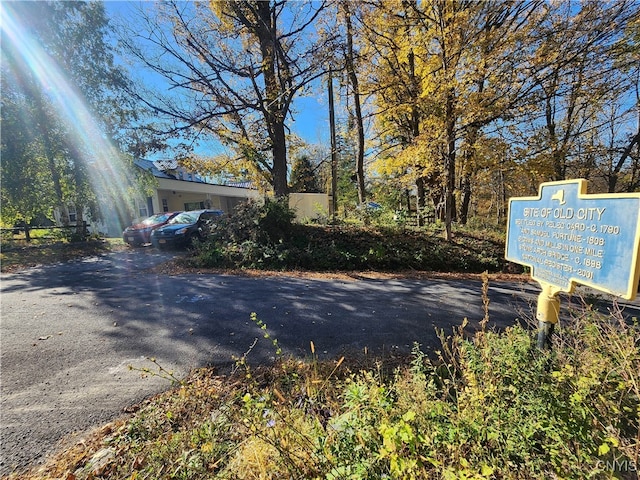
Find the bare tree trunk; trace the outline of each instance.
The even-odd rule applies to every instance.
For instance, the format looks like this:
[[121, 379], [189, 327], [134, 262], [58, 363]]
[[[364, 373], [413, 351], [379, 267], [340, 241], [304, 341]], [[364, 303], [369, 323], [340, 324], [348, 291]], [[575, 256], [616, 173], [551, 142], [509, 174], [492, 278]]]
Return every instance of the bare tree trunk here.
[[454, 216], [455, 165], [456, 154], [455, 145], [455, 118], [454, 107], [455, 105], [454, 92], [450, 90], [447, 93], [445, 104], [446, 137], [447, 141], [444, 162], [444, 205], [445, 227], [445, 241], [451, 241], [453, 237], [452, 232], [452, 224]]
[[460, 213], [459, 220], [462, 225], [466, 225], [468, 220], [469, 210], [471, 202], [472, 187], [471, 184], [471, 176], [469, 172], [465, 171], [462, 178], [461, 193], [462, 194], [461, 198]]
[[498, 178], [498, 182], [496, 196], [496, 224], [499, 226], [505, 217], [507, 200], [507, 196], [504, 179], [504, 172], [502, 168], [499, 168], [497, 174]]
[[287, 174], [287, 160], [286, 139], [284, 122], [280, 121], [275, 121], [273, 127], [273, 135], [272, 139], [273, 143], [273, 183], [274, 193], [276, 197], [285, 197], [288, 195]]
[[469, 209], [471, 201], [472, 187], [471, 182], [473, 167], [473, 162], [475, 159], [475, 147], [478, 137], [478, 127], [471, 127], [466, 136], [465, 148], [462, 156], [463, 162], [462, 160], [461, 196], [461, 200], [459, 220], [461, 224], [466, 225], [468, 218]]
[[424, 211], [426, 205], [425, 198], [425, 183], [423, 178], [419, 177], [416, 181], [417, 194], [416, 203], [417, 213], [417, 226], [425, 226]]
[[349, 9], [349, 1], [342, 1], [341, 4], [342, 9], [347, 31], [347, 43], [346, 66], [347, 73], [353, 92], [355, 114], [357, 137], [356, 164], [356, 177], [358, 193], [358, 199], [361, 204], [366, 201], [366, 197], [364, 171], [364, 153], [365, 145], [363, 120], [361, 108], [359, 84], [355, 66], [353, 47], [353, 31], [351, 19], [351, 13]]
[[608, 178], [608, 193], [614, 193], [615, 191], [619, 174], [626, 160], [630, 155], [635, 144], [640, 144], [640, 129], [634, 136], [621, 155]]
[[336, 133], [335, 122], [334, 95], [333, 92], [333, 82], [331, 70], [330, 69], [328, 77], [329, 116], [330, 130], [331, 156], [331, 181], [332, 203], [332, 216], [335, 222], [338, 206], [337, 199], [337, 174], [338, 176]]
[[[270, 2], [257, 2], [257, 12], [262, 23], [257, 26], [256, 31], [260, 46], [263, 63], [263, 67], [265, 86], [265, 104], [267, 126], [272, 146], [273, 163], [272, 178], [275, 197], [284, 197], [288, 195], [287, 174], [287, 156], [285, 126], [285, 113], [283, 109], [283, 92], [280, 87], [276, 68], [277, 58], [277, 48], [274, 32], [275, 26], [272, 20]], [[289, 67], [281, 61], [279, 66], [281, 70], [285, 70]]]

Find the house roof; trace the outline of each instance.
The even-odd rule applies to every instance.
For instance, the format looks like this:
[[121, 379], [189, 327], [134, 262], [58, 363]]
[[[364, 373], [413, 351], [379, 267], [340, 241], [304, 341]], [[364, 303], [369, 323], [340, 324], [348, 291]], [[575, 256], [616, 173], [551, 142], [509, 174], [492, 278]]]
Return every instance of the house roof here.
[[156, 164], [156, 162], [144, 159], [134, 159], [134, 164], [140, 168], [151, 173], [154, 177], [159, 178], [173, 179], [178, 180], [177, 176], [173, 174], [169, 173], [165, 170], [161, 170]]
[[154, 177], [196, 183], [234, 187], [250, 189], [256, 189], [251, 181], [213, 181], [208, 177], [189, 172], [179, 167], [176, 160], [161, 160], [153, 161], [145, 159], [135, 159], [134, 164], [140, 168], [151, 173]]

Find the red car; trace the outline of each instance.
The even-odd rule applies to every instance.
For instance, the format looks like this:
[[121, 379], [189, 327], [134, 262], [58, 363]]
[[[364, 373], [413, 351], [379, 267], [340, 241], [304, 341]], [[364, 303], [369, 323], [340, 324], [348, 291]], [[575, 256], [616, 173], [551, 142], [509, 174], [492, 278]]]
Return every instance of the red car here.
[[125, 229], [122, 235], [125, 242], [131, 246], [136, 247], [150, 243], [150, 236], [152, 231], [164, 225], [181, 212], [165, 212], [158, 214], [152, 215], [141, 222], [136, 224], [133, 224]]

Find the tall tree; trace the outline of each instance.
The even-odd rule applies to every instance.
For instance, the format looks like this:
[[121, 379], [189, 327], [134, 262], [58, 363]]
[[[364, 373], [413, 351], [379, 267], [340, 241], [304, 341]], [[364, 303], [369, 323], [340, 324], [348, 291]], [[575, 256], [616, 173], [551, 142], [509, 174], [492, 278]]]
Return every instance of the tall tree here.
[[[457, 218], [464, 223], [468, 216], [475, 173], [483, 162], [477, 142], [485, 142], [488, 126], [516, 128], [524, 118], [533, 118], [524, 132], [537, 132], [530, 139], [536, 142], [540, 154], [532, 167], [541, 172], [546, 168], [550, 179], [564, 178], [572, 164], [566, 161], [578, 152], [577, 139], [586, 134], [594, 116], [607, 102], [605, 93], [617, 89], [623, 76], [614, 74], [610, 53], [611, 46], [637, 12], [629, 1], [606, 2], [592, 1], [576, 5], [564, 2], [550, 4], [536, 0], [524, 2], [480, 2], [460, 0], [427, 0], [419, 3], [388, 0], [375, 3], [363, 27], [374, 33], [368, 37], [376, 55], [371, 63], [374, 79], [378, 126], [389, 155], [382, 159], [387, 173], [404, 165], [405, 173], [415, 176], [418, 195], [422, 180], [439, 179], [442, 195], [437, 203], [442, 205], [446, 239], [451, 239], [451, 224]], [[391, 144], [399, 147], [403, 153], [389, 151]]]
[[[377, 33], [372, 42], [377, 45], [388, 45], [374, 64], [374, 70], [394, 72], [399, 81], [390, 81], [387, 88], [377, 88], [376, 94], [382, 125], [392, 125], [400, 145], [404, 142], [407, 162], [407, 171], [415, 175], [419, 201], [423, 187], [430, 184], [437, 205], [445, 222], [445, 236], [451, 239], [451, 223], [456, 217], [455, 201], [459, 183], [463, 186], [463, 217], [469, 205], [474, 144], [480, 136], [482, 128], [507, 115], [530, 90], [532, 83], [519, 78], [524, 49], [518, 48], [527, 41], [524, 26], [539, 7], [539, 2], [508, 3], [443, 0], [432, 0], [418, 3], [398, 1], [381, 2], [385, 15], [373, 10], [371, 16], [380, 20], [366, 23], [375, 26]], [[464, 155], [459, 156], [462, 140], [466, 145]], [[397, 24], [396, 29], [382, 28], [385, 24]], [[462, 182], [457, 181], [461, 172]]]
[[428, 42], [422, 31], [418, 17], [418, 10], [408, 1], [385, 0], [369, 4], [368, 8], [360, 8], [360, 22], [369, 68], [364, 73], [367, 79], [366, 91], [373, 96], [374, 115], [378, 139], [376, 168], [382, 173], [400, 181], [403, 189], [416, 186], [419, 220], [421, 225], [427, 190], [430, 186], [439, 191], [439, 173], [434, 166], [433, 158], [438, 147], [435, 142], [425, 142], [419, 139], [421, 135], [430, 135], [434, 130], [425, 128], [425, 113], [437, 106], [422, 96], [422, 86], [426, 73], [426, 65], [418, 53], [426, 51]]
[[56, 197], [49, 173], [38, 128], [31, 120], [35, 117], [34, 105], [29, 103], [11, 69], [8, 61], [3, 61], [1, 66], [2, 70], [2, 107], [0, 113], [2, 144], [0, 169], [2, 181], [1, 197], [2, 205], [2, 221], [10, 225], [21, 220], [27, 226], [36, 218], [51, 217], [51, 211]]
[[345, 25], [346, 45], [344, 56], [345, 60], [345, 68], [349, 84], [351, 88], [354, 108], [353, 121], [356, 131], [356, 146], [355, 173], [358, 192], [358, 199], [361, 204], [366, 201], [364, 164], [365, 137], [364, 132], [364, 125], [361, 101], [361, 94], [356, 66], [357, 59], [354, 44], [354, 29], [352, 18], [351, 6], [349, 0], [341, 0], [340, 4], [340, 8]]
[[[625, 165], [627, 165], [626, 180], [623, 190], [629, 192], [640, 190], [640, 12], [632, 18], [624, 32], [624, 37], [614, 45], [611, 51], [614, 59], [614, 66], [627, 81], [619, 102], [616, 108], [610, 109], [614, 114], [609, 119], [611, 144], [608, 159], [605, 163], [605, 174], [609, 193], [617, 192], [619, 177], [624, 174]], [[627, 135], [620, 135], [616, 134], [621, 130]], [[618, 125], [626, 127], [618, 129]]]
[[622, 77], [616, 75], [613, 66], [612, 47], [620, 36], [633, 11], [626, 2], [609, 2], [592, 1], [581, 3], [579, 11], [567, 3], [560, 3], [550, 8], [550, 14], [540, 26], [540, 42], [536, 52], [537, 58], [552, 57], [553, 61], [544, 69], [533, 74], [539, 89], [542, 121], [536, 129], [538, 134], [535, 138], [543, 143], [536, 146], [541, 150], [541, 158], [546, 161], [550, 180], [563, 180], [579, 169], [579, 159], [577, 155], [582, 143], [597, 124], [593, 121], [614, 96], [610, 94], [623, 86]]
[[432, 40], [425, 59], [430, 65], [427, 91], [443, 107], [430, 113], [441, 126], [444, 203], [445, 237], [452, 239], [451, 225], [456, 216], [457, 185], [462, 184], [462, 199], [461, 220], [465, 222], [470, 199], [471, 173], [474, 169], [475, 144], [481, 137], [481, 130], [492, 123], [509, 117], [535, 87], [526, 73], [530, 62], [528, 44], [535, 25], [545, 14], [542, 3], [535, 0], [528, 2], [485, 2], [442, 0], [426, 1], [423, 12], [425, 32]]
[[[545, 6], [546, 16], [539, 22], [529, 47], [532, 53], [529, 72], [533, 82], [532, 94], [526, 100], [524, 115], [512, 120], [513, 131], [519, 131], [522, 139], [521, 156], [531, 174], [531, 182], [536, 185], [543, 181], [595, 175], [597, 180], [604, 172], [595, 170], [598, 165], [608, 164], [612, 167], [613, 143], [606, 147], [606, 139], [615, 140], [610, 136], [612, 123], [620, 126], [628, 123], [626, 111], [619, 105], [629, 104], [629, 93], [633, 88], [628, 75], [619, 67], [632, 64], [630, 55], [620, 55], [619, 42], [628, 25], [638, 18], [637, 4], [623, 0], [605, 2], [594, 0], [572, 4], [565, 2], [553, 3]], [[595, 189], [606, 191], [606, 183], [602, 186], [594, 185]]]
[[137, 92], [138, 98], [167, 123], [157, 130], [164, 134], [181, 134], [187, 136], [212, 136], [235, 150], [238, 155], [251, 163], [254, 175], [268, 179], [276, 196], [287, 195], [287, 122], [294, 98], [304, 92], [311, 82], [323, 74], [324, 44], [312, 27], [325, 8], [325, 2], [250, 1], [213, 1], [209, 4], [172, 1], [151, 7], [152, 11], [142, 12], [146, 28], [126, 31], [123, 39], [129, 51], [146, 67], [159, 76], [170, 95], [163, 95], [157, 90], [150, 92]]
[[[21, 118], [28, 118], [35, 134], [29, 140], [38, 147], [28, 151], [39, 153], [25, 156], [25, 149], [19, 145], [23, 137], [7, 135], [10, 130], [2, 130], [3, 163], [28, 163], [32, 166], [3, 168], [3, 175], [25, 169], [33, 171], [37, 162], [47, 166], [49, 175], [39, 192], [48, 192], [53, 198], [39, 199], [47, 205], [56, 206], [64, 214], [69, 204], [74, 204], [79, 215], [78, 224], [82, 224], [82, 213], [86, 207], [91, 209], [96, 219], [99, 215], [97, 208], [97, 193], [89, 180], [89, 169], [97, 169], [95, 141], [101, 140], [114, 134], [127, 116], [121, 107], [123, 97], [118, 95], [126, 80], [123, 74], [113, 63], [113, 54], [107, 41], [108, 23], [102, 2], [13, 2], [3, 4], [3, 36], [2, 40], [3, 74], [11, 87], [3, 92], [3, 96], [18, 92], [12, 105], [20, 110]], [[33, 190], [16, 189], [3, 191], [3, 199], [16, 203], [23, 203], [17, 196], [27, 198], [37, 196]], [[3, 188], [7, 185], [14, 185], [17, 179], [3, 176]]]
[[468, 32], [469, 40], [462, 53], [461, 73], [463, 80], [459, 85], [459, 118], [457, 122], [459, 156], [456, 175], [460, 190], [460, 203], [457, 218], [462, 225], [467, 222], [475, 175], [480, 165], [486, 163], [486, 158], [481, 158], [478, 153], [484, 149], [477, 147], [485, 138], [485, 128], [495, 122], [513, 116], [513, 110], [528, 94], [533, 87], [532, 82], [524, 80], [520, 70], [528, 64], [527, 45], [537, 22], [545, 15], [540, 11], [538, 1], [513, 3], [486, 3], [470, 13], [470, 23], [474, 26]]

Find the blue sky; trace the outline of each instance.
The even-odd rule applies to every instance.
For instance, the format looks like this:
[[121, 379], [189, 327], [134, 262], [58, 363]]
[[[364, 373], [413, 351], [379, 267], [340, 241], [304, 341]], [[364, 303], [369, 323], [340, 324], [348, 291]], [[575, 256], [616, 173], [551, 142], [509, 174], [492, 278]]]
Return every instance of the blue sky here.
[[[301, 97], [296, 98], [292, 107], [292, 113], [287, 122], [287, 126], [296, 134], [310, 144], [329, 145], [329, 139], [328, 102], [325, 82], [319, 84], [317, 96]], [[117, 1], [105, 0], [106, 14], [111, 18], [114, 23], [119, 23], [125, 18], [127, 22], [136, 21], [136, 9], [140, 8], [141, 4], [152, 3], [137, 0], [129, 1]], [[219, 153], [214, 151], [223, 148], [210, 142], [203, 145], [200, 152], [205, 155]], [[151, 78], [151, 72], [135, 71], [136, 75], [141, 75], [145, 78]]]

